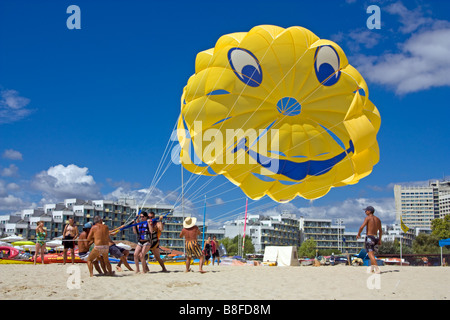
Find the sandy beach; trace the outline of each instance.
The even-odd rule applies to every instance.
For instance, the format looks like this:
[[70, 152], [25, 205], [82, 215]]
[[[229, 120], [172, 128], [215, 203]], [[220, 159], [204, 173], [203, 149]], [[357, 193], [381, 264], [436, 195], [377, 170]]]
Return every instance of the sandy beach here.
[[[72, 265], [50, 264], [46, 265], [0, 265], [0, 300], [116, 300], [120, 299], [129, 300], [287, 300], [367, 300], [371, 299], [382, 300], [400, 299], [405, 300], [450, 300], [450, 267], [427, 267], [387, 266], [381, 267], [382, 272], [378, 277], [366, 272], [368, 268], [342, 265], [315, 267], [310, 266], [290, 267], [244, 266], [205, 266], [206, 274], [200, 274], [197, 266], [192, 266], [192, 271], [186, 274], [184, 265], [167, 265], [168, 273], [160, 273], [160, 266], [150, 265], [150, 273], [140, 275], [130, 271], [116, 272], [115, 276], [96, 276], [90, 278], [86, 264], [76, 264], [72, 270]], [[78, 286], [75, 278], [79, 279]]]

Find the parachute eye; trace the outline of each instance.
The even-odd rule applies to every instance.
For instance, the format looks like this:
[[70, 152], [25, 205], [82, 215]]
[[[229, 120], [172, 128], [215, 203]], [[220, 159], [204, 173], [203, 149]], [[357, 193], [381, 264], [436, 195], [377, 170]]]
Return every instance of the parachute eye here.
[[340, 61], [339, 56], [334, 48], [331, 46], [326, 45], [317, 48], [315, 55], [315, 62], [314, 64], [316, 76], [319, 82], [326, 86], [331, 86], [337, 83], [340, 77], [341, 73], [339, 69], [340, 65]]
[[262, 72], [261, 67], [257, 58], [249, 51], [244, 49], [238, 48], [233, 48], [228, 51], [228, 59], [230, 63], [231, 67], [238, 78], [244, 83], [252, 87], [257, 87], [261, 84], [262, 80]]

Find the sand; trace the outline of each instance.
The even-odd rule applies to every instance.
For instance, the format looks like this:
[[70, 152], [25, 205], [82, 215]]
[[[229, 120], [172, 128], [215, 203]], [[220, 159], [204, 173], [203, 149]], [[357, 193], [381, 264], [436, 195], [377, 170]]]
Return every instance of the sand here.
[[[347, 266], [342, 265], [314, 267], [310, 266], [287, 267], [249, 266], [205, 266], [206, 274], [198, 273], [198, 266], [192, 266], [192, 272], [186, 273], [184, 265], [167, 265], [168, 273], [160, 273], [160, 266], [150, 265], [150, 273], [140, 275], [130, 271], [116, 272], [115, 276], [98, 276], [90, 277], [86, 264], [65, 265], [57, 264], [46, 265], [0, 265], [0, 300], [117, 300], [144, 300], [302, 300], [306, 299], [323, 300], [374, 300], [409, 299], [430, 300], [450, 300], [450, 267], [387, 266], [381, 267], [382, 273], [376, 276], [367, 273], [367, 267]], [[78, 276], [79, 282], [70, 281]]]

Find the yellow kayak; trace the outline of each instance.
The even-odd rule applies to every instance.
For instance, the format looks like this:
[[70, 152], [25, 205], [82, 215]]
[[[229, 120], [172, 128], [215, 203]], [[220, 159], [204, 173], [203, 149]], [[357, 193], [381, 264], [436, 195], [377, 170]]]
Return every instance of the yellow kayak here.
[[32, 264], [33, 262], [34, 261], [27, 260], [23, 260], [7, 259], [0, 259], [0, 264]]
[[37, 244], [31, 241], [16, 241], [18, 242], [13, 242], [12, 245], [15, 246], [33, 245], [35, 245]]

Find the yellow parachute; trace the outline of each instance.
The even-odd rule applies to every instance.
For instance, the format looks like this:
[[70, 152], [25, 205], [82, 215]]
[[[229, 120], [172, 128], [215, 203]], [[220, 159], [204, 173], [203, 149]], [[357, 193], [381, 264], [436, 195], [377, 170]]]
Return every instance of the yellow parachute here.
[[181, 113], [179, 117], [177, 135], [181, 148], [180, 157], [182, 165], [191, 172], [203, 175], [223, 175], [233, 183], [239, 186], [249, 198], [258, 199], [266, 195], [279, 202], [287, 202], [298, 196], [308, 199], [314, 199], [323, 196], [333, 187], [355, 184], [362, 178], [370, 174], [374, 165], [379, 161], [379, 150], [376, 137], [381, 121], [378, 110], [369, 99], [366, 82], [357, 70], [349, 64], [343, 50], [334, 42], [318, 38], [313, 32], [301, 27], [282, 28], [270, 25], [260, 25], [246, 32], [228, 34], [219, 38], [214, 48], [198, 53], [195, 64], [195, 74], [190, 77], [181, 97]]

